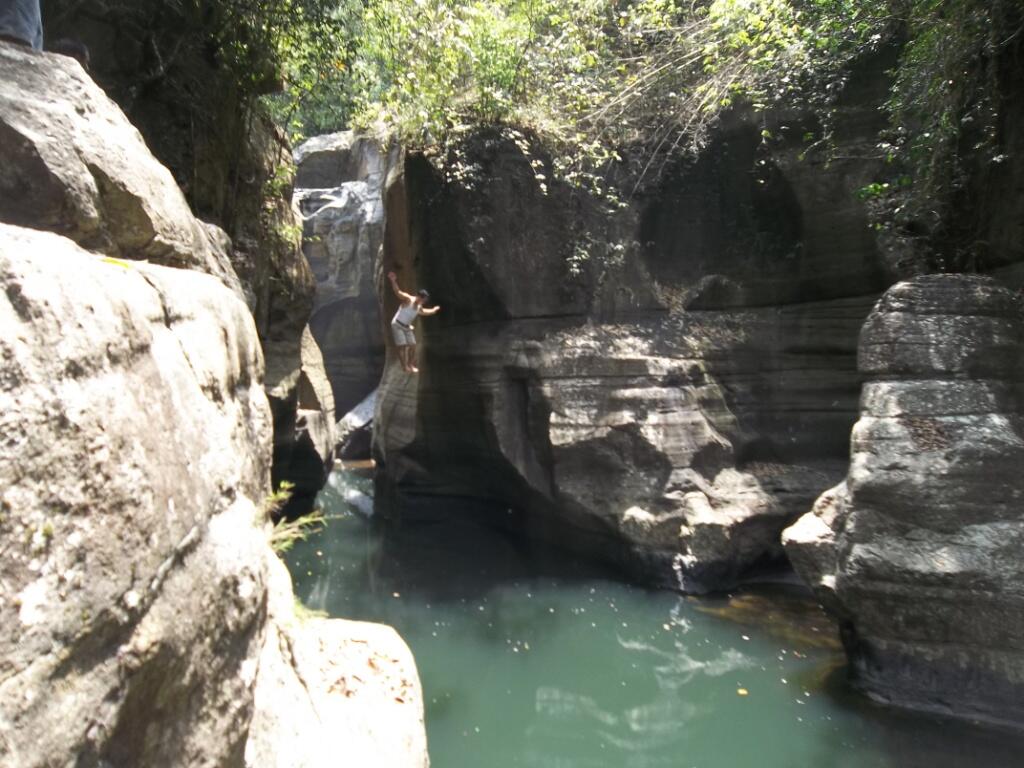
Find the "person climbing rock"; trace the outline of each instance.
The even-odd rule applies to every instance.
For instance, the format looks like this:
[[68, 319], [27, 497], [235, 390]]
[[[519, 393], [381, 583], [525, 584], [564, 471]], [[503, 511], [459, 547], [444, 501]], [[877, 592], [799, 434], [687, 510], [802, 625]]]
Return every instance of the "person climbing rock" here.
[[413, 324], [418, 315], [430, 316], [438, 313], [442, 309], [439, 305], [428, 309], [423, 306], [429, 299], [429, 293], [425, 290], [421, 290], [415, 295], [405, 293], [399, 288], [396, 272], [389, 272], [387, 276], [393, 290], [401, 304], [391, 322], [392, 333], [398, 352], [400, 364], [407, 373], [419, 373], [416, 363], [416, 340]]
[[43, 50], [43, 33], [39, 0], [0, 0], [0, 40], [31, 47], [36, 50]]

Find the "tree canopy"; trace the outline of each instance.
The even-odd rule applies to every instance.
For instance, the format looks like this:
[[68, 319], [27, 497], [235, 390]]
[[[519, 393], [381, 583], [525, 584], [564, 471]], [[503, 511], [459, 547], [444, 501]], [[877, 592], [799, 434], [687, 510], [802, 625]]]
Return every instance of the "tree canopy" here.
[[276, 99], [275, 110], [296, 137], [343, 127], [380, 128], [412, 145], [429, 146], [476, 125], [509, 123], [535, 131], [563, 160], [559, 169], [569, 179], [581, 171], [580, 159], [592, 165], [614, 157], [625, 147], [642, 148], [649, 162], [660, 155], [698, 147], [718, 114], [741, 97], [758, 109], [777, 102], [808, 102], [824, 111], [839, 90], [850, 61], [894, 40], [903, 48], [889, 105], [895, 131], [883, 152], [911, 154], [920, 161], [959, 135], [965, 110], [980, 121], [997, 51], [1020, 35], [1021, 11], [1015, 0], [495, 0], [340, 0], [330, 9], [330, 23], [285, 38], [289, 97]]

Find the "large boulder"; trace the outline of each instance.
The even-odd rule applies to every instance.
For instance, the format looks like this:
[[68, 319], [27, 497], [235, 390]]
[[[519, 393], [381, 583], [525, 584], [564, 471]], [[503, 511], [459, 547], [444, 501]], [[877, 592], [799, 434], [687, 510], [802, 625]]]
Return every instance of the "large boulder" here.
[[1024, 474], [1024, 307], [1020, 296], [981, 276], [935, 275], [900, 283], [886, 293], [865, 324], [860, 341], [859, 365], [865, 376], [860, 419], [853, 430], [849, 473], [845, 482], [823, 495], [810, 513], [785, 532], [785, 547], [797, 570], [841, 621], [853, 680], [875, 698], [903, 706], [1024, 725]]
[[61, 233], [88, 249], [127, 259], [137, 259], [209, 272], [240, 294], [241, 288], [230, 261], [224, 232], [195, 218], [170, 172], [153, 157], [136, 128], [71, 57], [45, 54], [0, 41], [0, 164], [5, 169], [0, 179], [0, 222]]
[[[395, 637], [332, 621], [317, 622], [303, 632], [305, 652], [296, 659], [281, 638], [298, 634], [287, 577], [268, 543], [268, 502], [271, 484], [271, 426], [260, 341], [274, 365], [273, 385], [293, 408], [287, 424], [319, 453], [313, 473], [322, 481], [333, 444], [331, 398], [319, 352], [306, 328], [313, 281], [299, 250], [296, 216], [288, 195], [267, 203], [257, 194], [253, 218], [280, 234], [233, 250], [225, 232], [196, 220], [174, 182], [119, 110], [69, 57], [41, 54], [0, 43], [0, 153], [6, 173], [0, 183], [0, 223], [0, 243], [0, 421], [4, 437], [0, 450], [0, 650], [6, 664], [0, 687], [0, 761], [6, 766], [78, 765], [239, 766], [283, 733], [300, 742], [340, 729], [334, 717], [369, 735], [358, 749], [339, 743], [303, 765], [328, 765], [340, 758], [370, 766], [372, 753], [406, 754], [390, 742], [398, 734], [411, 766], [426, 764], [415, 668]], [[360, 659], [332, 660], [334, 649], [370, 640], [396, 662], [364, 689], [364, 701], [403, 690], [410, 704], [387, 723], [379, 706], [352, 713], [333, 700], [339, 694], [322, 676], [346, 671]], [[318, 710], [325, 729], [314, 734], [296, 707], [269, 722], [253, 699], [256, 688], [265, 701], [288, 687], [278, 672], [287, 666], [303, 683], [324, 688]], [[271, 131], [262, 157], [290, 153]], [[240, 282], [229, 256], [244, 270]]]
[[322, 350], [340, 418], [375, 389], [383, 369], [384, 345], [376, 288], [384, 221], [382, 190], [387, 169], [394, 160], [394, 151], [385, 150], [377, 140], [344, 132], [310, 139], [295, 151], [298, 167], [295, 199], [304, 219], [303, 248], [316, 280], [316, 296], [310, 323], [315, 337]]
[[0, 688], [0, 740], [12, 766], [65, 765], [75, 754], [84, 765], [232, 765], [243, 747], [252, 710], [252, 687], [264, 618], [266, 536], [258, 529], [260, 506], [269, 486], [270, 418], [261, 384], [262, 359], [249, 311], [213, 279], [200, 274], [90, 255], [59, 236], [0, 225], [0, 327], [4, 327], [0, 371], [0, 422], [4, 438], [0, 451], [0, 578], [4, 586], [0, 614], [0, 653], [7, 667]]
[[[55, 57], [48, 66], [75, 73], [98, 93], [90, 78], [130, 117], [158, 162], [167, 168], [193, 212], [227, 232], [231, 245], [216, 231], [253, 313], [269, 371], [293, 382], [301, 365], [301, 339], [312, 309], [314, 280], [301, 250], [301, 224], [292, 205], [292, 152], [284, 133], [264, 114], [254, 97], [277, 82], [278, 55], [271, 47], [247, 46], [246, 72], [240, 72], [235, 56], [224, 51], [239, 44], [230, 3], [217, 0], [201, 7], [146, 0], [116, 6], [102, 0], [87, 0], [43, 9], [47, 40], [69, 37], [83, 41], [92, 51], [89, 77], [68, 57]], [[281, 378], [268, 378], [278, 456], [285, 461], [301, 436], [295, 432], [297, 392], [280, 387]], [[62, 110], [68, 101], [78, 105], [77, 89], [65, 90], [59, 76], [49, 78], [37, 97]], [[95, 113], [82, 111], [73, 132], [88, 136]], [[285, 479], [286, 467], [275, 461], [275, 480]], [[125, 146], [118, 136], [107, 151], [115, 155]], [[141, 165], [126, 156], [128, 166]]]
[[[71, 57], [41, 54], [0, 42], [0, 161], [7, 170], [0, 180], [0, 221], [64, 234], [86, 248], [117, 257], [201, 270], [214, 275], [245, 299], [254, 316], [267, 364], [267, 392], [271, 400], [276, 447], [275, 480], [289, 479], [290, 455], [304, 443], [307, 430], [298, 425], [298, 389], [304, 354], [302, 336], [312, 308], [313, 278], [300, 250], [298, 214], [290, 203], [290, 186], [284, 183], [285, 196], [259, 201], [253, 214], [268, 230], [256, 238], [243, 229], [233, 245], [222, 229], [196, 219], [170, 172], [154, 158], [136, 128]], [[274, 131], [256, 120], [250, 151], [262, 165], [277, 167], [283, 184], [292, 171], [290, 152], [278, 142]], [[315, 495], [331, 466], [331, 457], [325, 453], [318, 486], [307, 490]], [[308, 486], [311, 475], [305, 471], [294, 481]], [[317, 418], [333, 423], [333, 410], [327, 409]]]
[[270, 626], [259, 662], [260, 670], [255, 689], [255, 711], [245, 752], [246, 768], [285, 766], [292, 768], [326, 768], [340, 764], [378, 768], [429, 768], [423, 713], [422, 691], [410, 650], [391, 627], [376, 624], [312, 617], [296, 617], [292, 610], [293, 594], [287, 570], [279, 561], [271, 566], [269, 603], [271, 615], [283, 617]]
[[[621, 561], [647, 581], [697, 592], [729, 587], [760, 566], [785, 562], [778, 534], [845, 471], [846, 436], [855, 419], [860, 380], [855, 363], [857, 331], [886, 282], [884, 260], [874, 247], [865, 211], [854, 194], [871, 170], [846, 166], [826, 172], [816, 160], [798, 163], [799, 140], [764, 150], [760, 132], [736, 117], [697, 163], [685, 163], [625, 208], [614, 213], [553, 180], [549, 160], [526, 133], [494, 130], [471, 136], [438, 166], [413, 153], [392, 168], [385, 193], [384, 269], [397, 271], [403, 290], [429, 289], [443, 310], [418, 322], [422, 374], [407, 377], [390, 357], [377, 398], [374, 435], [381, 503], [393, 508], [405, 494], [436, 493], [478, 497], [523, 512], [538, 532]], [[837, 251], [828, 231], [856, 232], [857, 246]], [[735, 180], [706, 191], [700, 207], [698, 191], [715, 170]], [[381, 285], [384, 317], [395, 311], [395, 298]], [[727, 223], [698, 214], [711, 208], [734, 215]], [[866, 142], [865, 132], [846, 139], [850, 155]]]
[[[287, 579], [268, 544], [267, 509], [272, 424], [262, 385], [262, 356], [251, 315], [241, 301], [208, 275], [89, 254], [60, 236], [0, 224], [0, 427], [5, 438], [0, 446], [0, 654], [6, 665], [0, 688], [0, 752], [5, 766], [84, 765], [243, 766], [245, 752], [261, 754], [280, 733], [291, 733], [299, 744], [334, 732], [333, 746], [301, 765], [332, 766], [341, 755], [356, 765], [377, 765], [373, 751], [396, 756], [393, 765], [425, 766], [418, 680], [407, 650], [388, 632], [324, 620], [297, 631]], [[280, 679], [283, 668], [319, 691], [320, 732], [297, 706], [265, 716], [266, 700], [294, 693], [294, 685]], [[351, 645], [387, 659], [357, 701], [374, 705], [356, 708], [336, 681], [363, 671], [359, 655], [333, 653]], [[339, 740], [347, 730], [364, 734], [357, 746]], [[378, 701], [401, 695], [408, 704], [389, 708]], [[302, 634], [301, 654], [281, 640]]]

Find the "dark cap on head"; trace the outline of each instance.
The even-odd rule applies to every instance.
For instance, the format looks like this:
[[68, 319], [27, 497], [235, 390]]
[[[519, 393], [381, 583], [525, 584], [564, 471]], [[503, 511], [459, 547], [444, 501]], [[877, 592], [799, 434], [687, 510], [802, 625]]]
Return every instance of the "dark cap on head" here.
[[429, 292], [424, 289], [418, 290], [417, 296], [425, 301], [429, 300], [430, 296]]

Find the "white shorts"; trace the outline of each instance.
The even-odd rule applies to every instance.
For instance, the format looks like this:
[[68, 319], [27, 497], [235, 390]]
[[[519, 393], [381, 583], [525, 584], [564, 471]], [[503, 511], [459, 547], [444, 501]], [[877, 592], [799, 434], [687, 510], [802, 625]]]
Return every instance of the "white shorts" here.
[[404, 326], [394, 321], [391, 324], [394, 342], [398, 346], [416, 346], [416, 341], [414, 331], [410, 328]]

